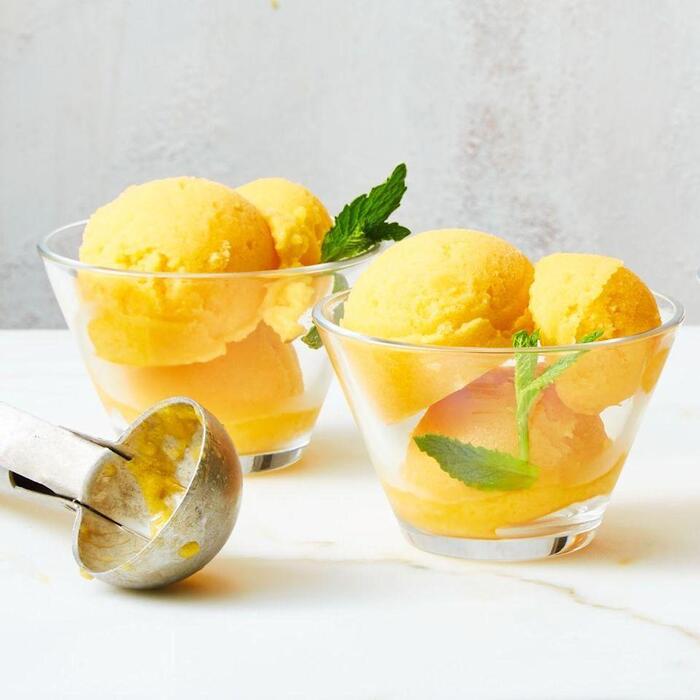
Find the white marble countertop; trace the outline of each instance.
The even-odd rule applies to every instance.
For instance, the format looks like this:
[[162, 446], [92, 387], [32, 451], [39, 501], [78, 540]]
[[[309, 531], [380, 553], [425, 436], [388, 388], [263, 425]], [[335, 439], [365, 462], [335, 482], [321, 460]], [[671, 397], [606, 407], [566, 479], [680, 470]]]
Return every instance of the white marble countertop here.
[[[283, 472], [246, 479], [240, 520], [224, 552], [193, 579], [163, 591], [144, 594], [117, 590], [79, 576], [70, 551], [71, 515], [4, 497], [0, 501], [0, 697], [275, 698], [700, 698], [700, 328], [683, 328], [629, 458], [598, 539], [586, 550], [560, 559], [528, 564], [469, 563], [420, 553], [402, 539], [337, 386], [333, 388], [304, 462]], [[0, 333], [0, 399], [43, 417], [94, 434], [111, 434], [67, 331], [4, 331]]]

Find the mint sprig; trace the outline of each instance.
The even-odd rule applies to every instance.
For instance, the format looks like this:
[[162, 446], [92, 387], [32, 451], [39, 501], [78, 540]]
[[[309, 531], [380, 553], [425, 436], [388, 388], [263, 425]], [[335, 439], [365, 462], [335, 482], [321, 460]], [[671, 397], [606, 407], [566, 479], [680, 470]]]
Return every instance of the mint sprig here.
[[371, 189], [370, 193], [360, 195], [342, 209], [335, 219], [334, 224], [323, 239], [321, 250], [321, 262], [331, 262], [351, 258], [366, 252], [382, 240], [400, 240], [409, 235], [410, 230], [395, 222], [386, 222], [389, 217], [399, 206], [407, 188], [405, 182], [407, 171], [405, 164], [399, 164], [385, 182]]
[[[436, 460], [442, 470], [470, 487], [482, 490], [516, 490], [530, 487], [538, 479], [539, 469], [529, 461], [529, 419], [530, 413], [539, 395], [589, 350], [579, 350], [560, 358], [540, 374], [536, 376], [538, 353], [516, 353], [515, 366], [516, 419], [519, 447], [519, 456], [466, 443], [454, 438], [437, 434], [425, 434], [413, 438], [419, 449]], [[532, 333], [522, 330], [513, 336], [512, 342], [515, 349], [538, 347], [540, 337], [539, 330]], [[600, 338], [604, 332], [597, 330], [581, 338], [580, 343], [590, 343]]]
[[437, 434], [424, 434], [413, 438], [419, 449], [435, 459], [443, 471], [467, 485], [482, 490], [517, 490], [530, 487], [538, 477], [538, 467], [509, 454], [462, 442], [457, 439]]
[[[516, 417], [519, 446], [519, 457], [524, 460], [529, 460], [529, 416], [539, 395], [589, 350], [580, 350], [561, 357], [538, 376], [534, 376], [537, 363], [537, 353], [516, 353], [515, 370]], [[537, 347], [539, 343], [539, 331], [529, 334], [525, 331], [520, 331], [513, 336], [513, 348]], [[585, 335], [578, 343], [591, 343], [603, 336], [603, 330], [597, 330]]]
[[[361, 195], [345, 206], [335, 219], [334, 225], [326, 234], [323, 240], [321, 250], [321, 263], [343, 260], [354, 257], [366, 252], [379, 242], [386, 240], [400, 240], [410, 234], [410, 230], [395, 222], [387, 222], [388, 217], [397, 209], [407, 188], [405, 182], [407, 171], [405, 164], [399, 164], [385, 182], [371, 189], [370, 193]], [[322, 346], [322, 341], [316, 325], [312, 324], [311, 329], [300, 339], [310, 348], [319, 350]], [[347, 289], [348, 285], [344, 277], [335, 273], [333, 293]], [[337, 282], [342, 279], [342, 286]]]
[[[321, 249], [321, 263], [332, 262], [350, 258], [363, 254], [380, 242], [386, 240], [398, 241], [410, 234], [410, 230], [396, 222], [387, 222], [388, 217], [397, 209], [407, 188], [405, 182], [407, 171], [405, 164], [399, 164], [385, 182], [371, 189], [370, 193], [360, 195], [342, 209], [335, 219], [334, 224], [324, 237]], [[318, 330], [314, 324], [300, 340], [312, 349], [321, 349], [322, 341]], [[336, 273], [334, 277], [333, 293], [347, 289], [348, 285], [344, 277]]]

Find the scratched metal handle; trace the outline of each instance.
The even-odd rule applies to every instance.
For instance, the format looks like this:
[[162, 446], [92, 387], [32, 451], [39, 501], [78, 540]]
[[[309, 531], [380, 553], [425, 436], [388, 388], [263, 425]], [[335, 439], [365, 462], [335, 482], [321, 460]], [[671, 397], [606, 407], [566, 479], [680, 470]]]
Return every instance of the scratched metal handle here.
[[0, 402], [0, 487], [4, 490], [14, 490], [16, 484], [13, 473], [44, 486], [56, 493], [71, 499], [81, 500], [88, 475], [97, 463], [111, 451], [107, 447], [93, 442], [66, 429], [55, 426], [6, 404]]

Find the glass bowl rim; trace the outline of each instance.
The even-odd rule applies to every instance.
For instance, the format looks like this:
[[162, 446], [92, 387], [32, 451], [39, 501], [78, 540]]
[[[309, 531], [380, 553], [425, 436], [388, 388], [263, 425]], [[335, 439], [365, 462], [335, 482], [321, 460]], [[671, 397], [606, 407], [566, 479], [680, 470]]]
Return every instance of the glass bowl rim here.
[[380, 250], [381, 244], [376, 245], [363, 254], [341, 261], [321, 263], [314, 265], [254, 271], [197, 273], [193, 272], [153, 272], [130, 269], [113, 268], [93, 265], [59, 253], [52, 248], [52, 243], [55, 237], [79, 226], [84, 227], [89, 220], [83, 219], [62, 226], [51, 231], [43, 237], [37, 245], [37, 250], [44, 261], [49, 261], [60, 266], [76, 270], [113, 276], [160, 279], [237, 279], [255, 277], [264, 277], [275, 278], [300, 276], [320, 276], [344, 270], [366, 262]]
[[665, 334], [681, 325], [685, 317], [685, 312], [682, 304], [672, 297], [651, 290], [657, 302], [661, 300], [672, 307], [672, 316], [662, 324], [642, 333], [622, 337], [596, 341], [588, 343], [577, 343], [565, 345], [551, 345], [530, 348], [450, 346], [413, 344], [406, 342], [389, 340], [356, 332], [343, 327], [328, 318], [325, 312], [330, 305], [348, 295], [353, 290], [349, 289], [329, 295], [319, 300], [313, 309], [312, 316], [315, 323], [327, 332], [367, 344], [384, 347], [388, 350], [453, 354], [463, 353], [468, 354], [501, 355], [511, 356], [524, 353], [546, 354], [576, 351], [585, 349], [621, 346]]

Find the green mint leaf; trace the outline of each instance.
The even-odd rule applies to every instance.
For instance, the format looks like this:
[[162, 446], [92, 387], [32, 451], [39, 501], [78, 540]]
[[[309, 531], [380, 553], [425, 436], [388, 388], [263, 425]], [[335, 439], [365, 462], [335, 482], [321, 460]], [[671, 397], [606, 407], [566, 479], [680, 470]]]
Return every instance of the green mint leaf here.
[[405, 164], [399, 164], [385, 182], [375, 187], [367, 194], [360, 195], [342, 209], [335, 219], [334, 224], [324, 238], [321, 250], [321, 262], [337, 261], [357, 256], [367, 251], [382, 240], [399, 240], [409, 233], [408, 229], [397, 224], [386, 225], [386, 220], [399, 206], [406, 189], [405, 179], [407, 172]]
[[397, 166], [385, 182], [371, 189], [370, 193], [366, 197], [366, 206], [365, 211], [366, 221], [369, 226], [375, 226], [386, 221], [391, 214], [400, 206], [401, 200], [407, 188], [405, 182], [407, 171], [406, 165], [402, 163]]
[[401, 240], [410, 234], [410, 230], [396, 222], [383, 222], [369, 228], [368, 235], [376, 243], [387, 240], [399, 241]]
[[301, 341], [306, 344], [309, 348], [314, 349], [320, 349], [323, 344], [320, 335], [316, 326], [313, 323], [309, 330], [305, 335], [301, 337]]
[[[312, 349], [320, 349], [323, 344], [320, 335], [316, 326], [312, 323], [311, 328], [300, 340]], [[348, 290], [349, 286], [346, 278], [341, 273], [334, 273], [333, 278], [333, 284], [332, 293]], [[334, 320], [336, 323], [342, 318], [343, 308], [337, 305], [334, 315]]]
[[536, 347], [539, 343], [540, 331], [536, 330], [531, 334], [526, 330], [520, 330], [513, 335], [512, 344], [514, 348], [521, 348]]
[[604, 333], [603, 329], [597, 329], [582, 337], [578, 342], [581, 343], [587, 343], [594, 342], [601, 338]]
[[426, 434], [413, 438], [419, 449], [436, 460], [442, 470], [452, 477], [473, 488], [484, 490], [516, 490], [530, 487], [538, 477], [538, 468], [531, 464], [509, 454], [472, 445], [453, 438], [437, 434]]
[[362, 222], [358, 217], [358, 211], [352, 211], [353, 204], [346, 206], [336, 219], [333, 227], [326, 235], [322, 243], [321, 262], [333, 262], [357, 256], [366, 252], [376, 243], [367, 237], [365, 228]]

